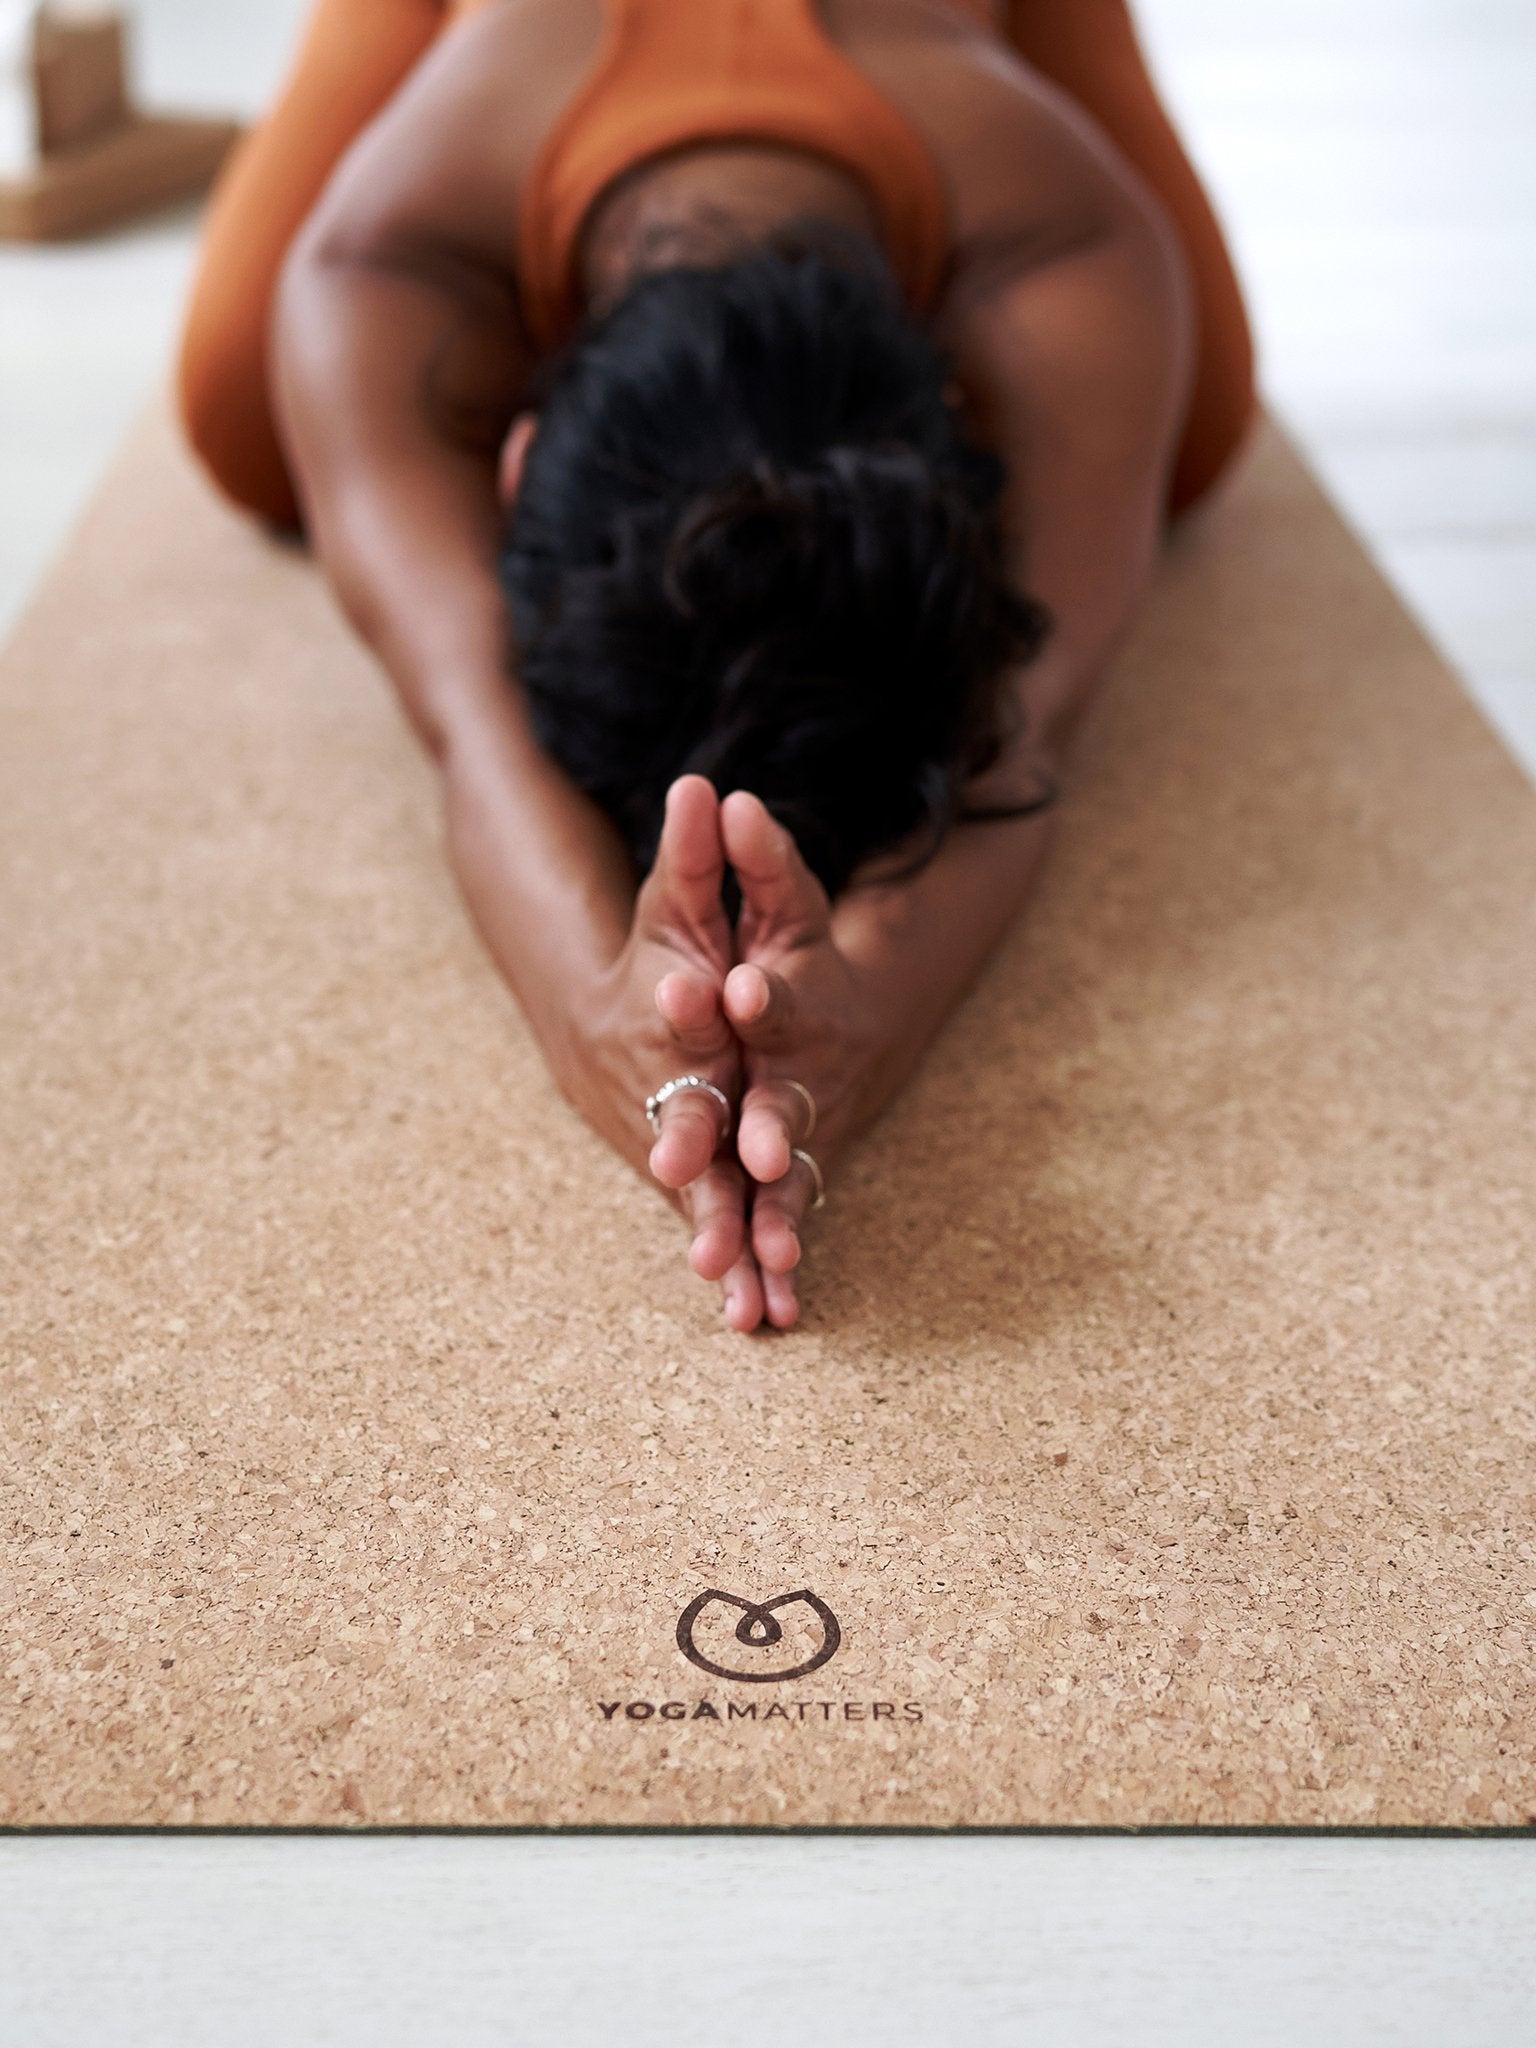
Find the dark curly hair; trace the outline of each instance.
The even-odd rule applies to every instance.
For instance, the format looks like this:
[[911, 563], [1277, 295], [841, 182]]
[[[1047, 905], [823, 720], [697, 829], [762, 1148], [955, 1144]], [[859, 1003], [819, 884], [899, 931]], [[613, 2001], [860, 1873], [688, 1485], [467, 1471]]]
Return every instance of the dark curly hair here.
[[638, 281], [551, 366], [501, 561], [519, 673], [540, 743], [617, 822], [642, 874], [654, 861], [669, 783], [686, 771], [707, 775], [721, 793], [749, 788], [793, 834], [807, 863], [834, 898], [862, 861], [926, 831], [910, 874], [932, 857], [959, 816], [1021, 814], [1038, 806], [963, 812], [960, 786], [999, 756], [1000, 676], [1036, 651], [1048, 626], [1041, 606], [1013, 592], [1004, 573], [996, 511], [1003, 467], [966, 438], [946, 393], [946, 365], [883, 270], [761, 248], [718, 266], [665, 268]]

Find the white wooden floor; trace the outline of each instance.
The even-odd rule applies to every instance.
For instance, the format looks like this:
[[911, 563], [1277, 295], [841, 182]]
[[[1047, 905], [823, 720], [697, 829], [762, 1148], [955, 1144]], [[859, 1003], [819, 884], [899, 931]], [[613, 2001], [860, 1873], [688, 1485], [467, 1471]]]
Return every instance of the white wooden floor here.
[[1536, 1845], [1506, 1839], [1437, 1844], [1391, 1839], [434, 1838], [0, 1840], [0, 2035], [11, 2048], [692, 2048], [1276, 2048], [1525, 2048], [1532, 2039]]
[[[20, 2048], [202, 2048], [202, 2044], [669, 2044], [1042, 2044], [1042, 2048], [1212, 2043], [1522, 2048], [1536, 2036], [1536, 1841], [1188, 1839], [225, 1839], [0, 1838], [0, 2042]], [[1531, 0], [1292, 0], [1276, 10], [1217, 0], [1142, 0], [1138, 11], [1165, 86], [1232, 228], [1257, 310], [1268, 392], [1386, 568], [1536, 774], [1536, 12]], [[189, 215], [74, 250], [0, 251], [0, 630], [15, 613], [167, 359], [196, 229]], [[305, 0], [138, 0], [144, 76], [157, 100], [255, 111], [269, 92]]]

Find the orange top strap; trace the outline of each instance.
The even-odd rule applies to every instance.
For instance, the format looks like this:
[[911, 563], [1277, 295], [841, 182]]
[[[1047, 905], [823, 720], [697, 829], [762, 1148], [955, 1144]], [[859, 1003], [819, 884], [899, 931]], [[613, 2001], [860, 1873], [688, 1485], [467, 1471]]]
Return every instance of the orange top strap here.
[[914, 310], [927, 311], [937, 294], [949, 246], [948, 207], [941, 177], [923, 138], [838, 50], [821, 26], [814, 0], [607, 0], [607, 29], [595, 69], [549, 134], [527, 180], [519, 208], [520, 268], [525, 317], [535, 345], [550, 350], [565, 340], [579, 318], [578, 244], [587, 215], [603, 191], [638, 162], [682, 146], [713, 141], [763, 140], [804, 148], [859, 176], [884, 222], [887, 254]]

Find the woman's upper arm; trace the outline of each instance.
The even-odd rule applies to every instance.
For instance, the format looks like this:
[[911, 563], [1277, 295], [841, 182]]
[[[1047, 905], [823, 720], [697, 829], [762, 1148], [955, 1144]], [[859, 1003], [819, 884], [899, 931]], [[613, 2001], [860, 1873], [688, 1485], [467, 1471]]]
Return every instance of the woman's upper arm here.
[[1070, 726], [1085, 694], [1117, 643], [1149, 581], [1165, 523], [1166, 493], [1193, 376], [1193, 324], [1188, 281], [1177, 244], [1159, 211], [1112, 193], [1106, 206], [1059, 243], [958, 300], [945, 337], [979, 436], [1001, 456], [1007, 475], [1002, 508], [1005, 543], [1017, 584], [1045, 603], [1056, 624], [1044, 656], [1023, 679], [1027, 719], [1034, 733]]
[[373, 261], [438, 240], [510, 275], [515, 263], [516, 196], [527, 146], [519, 61], [500, 10], [487, 8], [451, 24], [428, 50], [399, 89], [343, 154], [294, 248], [293, 261]]
[[1193, 343], [1187, 290], [1179, 265], [1159, 239], [1135, 222], [1108, 226], [1023, 270], [972, 303], [949, 337], [953, 361], [980, 428], [1009, 471], [1004, 510], [1035, 584], [1045, 580], [1059, 603], [1082, 567], [1091, 542], [1133, 515], [1138, 525], [1160, 526], [1164, 492], [1189, 390]]
[[493, 465], [496, 447], [524, 391], [532, 363], [517, 308], [515, 229], [519, 160], [529, 145], [504, 22], [489, 9], [450, 28], [341, 160], [288, 256], [274, 305], [270, 350], [278, 422], [312, 522], [321, 521], [333, 500], [455, 455]]

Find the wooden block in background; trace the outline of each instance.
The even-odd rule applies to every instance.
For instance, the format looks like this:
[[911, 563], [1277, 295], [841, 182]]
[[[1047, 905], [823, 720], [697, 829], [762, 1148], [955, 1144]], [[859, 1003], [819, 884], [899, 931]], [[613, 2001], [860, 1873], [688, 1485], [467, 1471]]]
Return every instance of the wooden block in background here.
[[0, 239], [30, 241], [64, 239], [117, 225], [162, 206], [197, 196], [207, 188], [240, 131], [238, 124], [225, 120], [172, 117], [131, 116], [122, 126], [83, 144], [44, 158], [36, 171], [21, 179], [0, 181]]
[[95, 16], [60, 18], [44, 15], [36, 30], [33, 60], [40, 148], [44, 158], [93, 141], [123, 126], [133, 117], [127, 89], [127, 33], [123, 16], [105, 12]]

